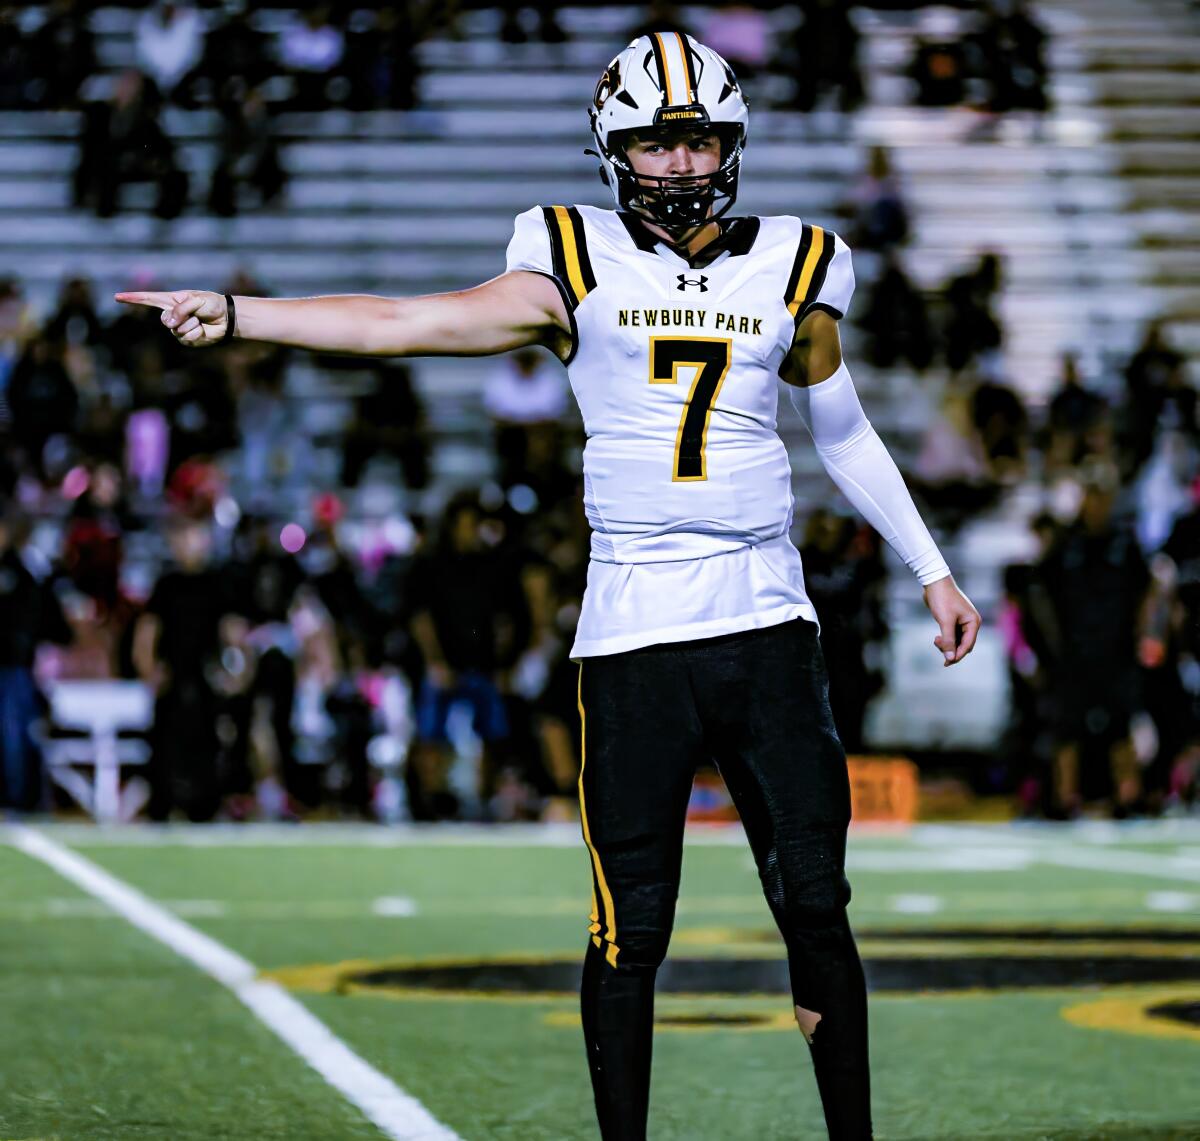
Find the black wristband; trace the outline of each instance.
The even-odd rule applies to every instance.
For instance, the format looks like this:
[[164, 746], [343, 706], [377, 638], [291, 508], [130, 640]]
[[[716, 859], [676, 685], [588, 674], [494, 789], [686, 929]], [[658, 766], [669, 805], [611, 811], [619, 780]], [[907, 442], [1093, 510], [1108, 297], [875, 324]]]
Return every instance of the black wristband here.
[[228, 293], [224, 294], [227, 307], [227, 326], [222, 338], [222, 343], [233, 339], [236, 322], [236, 309], [232, 295]]

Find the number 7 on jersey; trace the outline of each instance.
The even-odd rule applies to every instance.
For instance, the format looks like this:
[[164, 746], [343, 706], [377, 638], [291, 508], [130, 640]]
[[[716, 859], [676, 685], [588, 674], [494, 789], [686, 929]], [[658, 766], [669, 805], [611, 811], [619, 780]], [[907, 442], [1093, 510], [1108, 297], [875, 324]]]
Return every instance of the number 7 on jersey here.
[[703, 481], [707, 479], [705, 445], [712, 408], [731, 364], [732, 340], [727, 338], [656, 336], [650, 338], [650, 384], [672, 384], [678, 382], [678, 371], [681, 366], [695, 367], [696, 372], [685, 402], [676, 439], [672, 478], [674, 482]]

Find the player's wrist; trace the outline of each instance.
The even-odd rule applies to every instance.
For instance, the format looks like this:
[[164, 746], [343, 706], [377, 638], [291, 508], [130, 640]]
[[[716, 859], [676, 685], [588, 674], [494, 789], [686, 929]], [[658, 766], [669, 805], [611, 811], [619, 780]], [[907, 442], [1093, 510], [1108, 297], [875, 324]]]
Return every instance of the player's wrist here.
[[237, 316], [236, 307], [234, 297], [229, 293], [225, 293], [224, 297], [226, 308], [226, 326], [221, 341], [223, 342], [231, 340], [236, 336]]

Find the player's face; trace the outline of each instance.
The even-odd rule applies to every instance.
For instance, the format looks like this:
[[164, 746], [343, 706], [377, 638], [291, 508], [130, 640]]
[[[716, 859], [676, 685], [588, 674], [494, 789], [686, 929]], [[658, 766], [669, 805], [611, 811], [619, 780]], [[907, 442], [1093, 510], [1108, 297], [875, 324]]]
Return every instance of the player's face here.
[[700, 132], [688, 132], [635, 137], [627, 148], [627, 157], [635, 173], [659, 177], [707, 176], [717, 171], [721, 162], [721, 144], [717, 135]]

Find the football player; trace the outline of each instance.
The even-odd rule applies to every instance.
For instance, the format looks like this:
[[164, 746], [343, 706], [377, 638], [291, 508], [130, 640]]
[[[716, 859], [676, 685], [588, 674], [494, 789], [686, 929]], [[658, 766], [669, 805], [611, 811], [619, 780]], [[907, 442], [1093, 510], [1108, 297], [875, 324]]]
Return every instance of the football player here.
[[795, 217], [732, 217], [749, 116], [737, 79], [722, 57], [686, 35], [660, 33], [635, 39], [604, 71], [589, 111], [596, 154], [616, 210], [551, 204], [518, 215], [504, 275], [462, 292], [414, 298], [359, 296], [265, 299], [198, 291], [117, 294], [118, 301], [155, 306], [178, 341], [200, 347], [239, 337], [326, 351], [380, 355], [491, 354], [540, 343], [562, 358], [585, 422], [585, 502], [593, 533], [588, 581], [574, 646], [584, 741], [578, 796], [594, 888], [582, 982], [582, 1020], [600, 1130], [606, 1141], [646, 1137], [656, 970], [666, 954], [679, 885], [684, 824], [694, 771], [706, 759], [718, 764], [745, 826], [769, 907], [786, 944], [795, 1016], [810, 1051], [830, 1137], [855, 1141], [871, 1136], [866, 991], [846, 911], [851, 891], [843, 869], [850, 800], [845, 756], [831, 717], [816, 614], [806, 595], [800, 557], [788, 536], [794, 509], [788, 455], [776, 431], [778, 377], [790, 385], [824, 465], [839, 488], [912, 569], [939, 629], [934, 642], [946, 666], [962, 661], [976, 643], [980, 614], [957, 587], [885, 447], [865, 416], [841, 352], [838, 327], [855, 287], [850, 252], [838, 234]]

